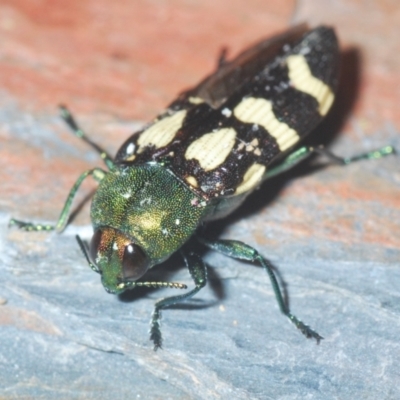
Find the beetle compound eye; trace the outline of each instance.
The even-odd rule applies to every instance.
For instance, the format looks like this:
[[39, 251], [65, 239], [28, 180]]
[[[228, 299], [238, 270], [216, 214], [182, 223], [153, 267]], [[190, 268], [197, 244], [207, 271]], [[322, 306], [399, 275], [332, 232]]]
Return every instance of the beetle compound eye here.
[[96, 262], [96, 260], [102, 236], [102, 230], [96, 230], [91, 240], [90, 245], [89, 251], [91, 260], [93, 263], [97, 265]]
[[124, 251], [122, 263], [123, 269], [123, 274], [125, 279], [134, 280], [139, 279], [147, 270], [149, 266], [149, 262], [148, 258], [141, 248], [133, 243], [131, 243], [126, 246]]

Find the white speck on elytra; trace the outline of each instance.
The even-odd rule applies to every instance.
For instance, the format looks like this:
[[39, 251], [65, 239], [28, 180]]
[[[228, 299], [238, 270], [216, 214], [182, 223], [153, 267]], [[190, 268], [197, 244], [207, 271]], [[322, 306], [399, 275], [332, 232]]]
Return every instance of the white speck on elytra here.
[[176, 225], [179, 225], [180, 224], [180, 220], [178, 219], [176, 219], [175, 222]]
[[228, 118], [232, 115], [232, 110], [229, 109], [229, 108], [225, 108], [221, 111], [222, 115], [223, 115]]
[[133, 154], [135, 150], [135, 146], [134, 143], [129, 143], [129, 144], [126, 149], [126, 153], [127, 155], [131, 155]]

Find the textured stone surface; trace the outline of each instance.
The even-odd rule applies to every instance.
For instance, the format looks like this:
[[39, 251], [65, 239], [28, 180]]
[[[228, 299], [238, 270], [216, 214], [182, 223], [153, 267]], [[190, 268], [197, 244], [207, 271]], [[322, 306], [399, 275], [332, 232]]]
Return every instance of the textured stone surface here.
[[[195, 83], [213, 68], [218, 50], [226, 44], [234, 51], [293, 22], [327, 23], [336, 27], [343, 45], [343, 70], [339, 97], [332, 113], [309, 141], [324, 144], [340, 154], [349, 155], [391, 143], [400, 149], [399, 78], [400, 51], [398, 42], [400, 21], [397, 0], [378, 2], [301, 0], [295, 1], [173, 1], [169, 2], [127, 1], [41, 1], [3, 0], [0, 5], [0, 306], [0, 397], [7, 399], [43, 398], [148, 399], [327, 399], [399, 399], [400, 263], [400, 157], [327, 168], [306, 165], [263, 186], [231, 217], [208, 228], [212, 234], [248, 242], [269, 258], [286, 282], [292, 311], [326, 337], [319, 346], [303, 338], [279, 313], [267, 278], [261, 269], [207, 252], [211, 283], [188, 304], [163, 312], [164, 350], [153, 353], [148, 337], [148, 324], [154, 301], [174, 291], [137, 291], [119, 298], [108, 295], [81, 255], [73, 236], [78, 233], [88, 240], [90, 233], [87, 204], [80, 209], [70, 227], [62, 234], [26, 233], [6, 227], [11, 216], [38, 221], [56, 221], [70, 187], [81, 172], [99, 163], [95, 153], [69, 133], [57, 116], [56, 104], [67, 103], [93, 138], [112, 152], [143, 122], [152, 117], [181, 90]], [[192, 284], [178, 257], [152, 271], [154, 277]], [[95, 186], [87, 182], [79, 194], [78, 205]]]

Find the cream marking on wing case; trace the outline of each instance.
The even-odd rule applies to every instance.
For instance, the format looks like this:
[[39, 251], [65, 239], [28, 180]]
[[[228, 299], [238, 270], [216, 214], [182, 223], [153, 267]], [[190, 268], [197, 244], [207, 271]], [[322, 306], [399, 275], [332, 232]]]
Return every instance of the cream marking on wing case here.
[[245, 173], [243, 177], [242, 183], [236, 188], [235, 195], [237, 195], [248, 191], [256, 186], [261, 183], [262, 177], [266, 169], [267, 168], [263, 165], [255, 163], [255, 164], [251, 165]]
[[334, 100], [334, 94], [329, 86], [319, 79], [313, 76], [308, 65], [307, 61], [303, 55], [292, 55], [287, 58], [287, 64], [289, 71], [289, 77], [294, 88], [310, 95], [316, 99], [319, 105], [318, 110], [321, 116], [325, 116], [329, 110]]
[[142, 153], [147, 146], [153, 145], [157, 148], [163, 147], [169, 144], [174, 138], [179, 130], [182, 126], [184, 120], [187, 114], [187, 110], [182, 110], [177, 112], [170, 116], [162, 118], [162, 119], [156, 122], [144, 131], [140, 135], [137, 142], [139, 146], [137, 153]]
[[196, 159], [205, 171], [209, 171], [214, 169], [223, 164], [226, 159], [231, 152], [236, 142], [236, 131], [232, 128], [223, 128], [213, 132], [205, 134], [190, 144], [185, 153], [185, 159]]
[[193, 176], [187, 176], [185, 179], [187, 183], [188, 183], [193, 187], [197, 188], [198, 187], [198, 183], [195, 177]]
[[298, 142], [300, 138], [296, 131], [283, 122], [279, 121], [275, 115], [272, 108], [272, 102], [262, 98], [248, 97], [241, 101], [234, 109], [234, 114], [237, 119], [243, 122], [257, 124], [263, 126], [268, 132], [272, 136], [276, 139], [280, 150], [283, 152]]

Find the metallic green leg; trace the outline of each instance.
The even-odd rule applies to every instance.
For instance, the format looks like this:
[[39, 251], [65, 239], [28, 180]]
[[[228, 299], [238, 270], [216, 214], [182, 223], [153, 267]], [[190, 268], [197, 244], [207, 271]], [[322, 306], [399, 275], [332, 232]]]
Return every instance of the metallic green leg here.
[[[56, 225], [38, 224], [11, 219], [9, 223], [9, 227], [14, 225], [23, 230], [28, 231], [49, 231], [56, 230], [59, 232], [63, 230], [67, 223], [72, 202], [78, 189], [81, 184], [87, 177], [92, 175], [97, 182], [101, 181], [107, 172], [106, 172], [99, 168], [94, 168], [94, 169], [87, 171], [80, 175], [80, 176], [72, 188], [68, 196]], [[111, 158], [101, 147], [94, 143], [87, 137], [82, 129], [78, 125], [72, 115], [66, 107], [60, 105], [60, 110], [61, 116], [77, 137], [81, 138], [83, 140], [96, 150], [104, 161], [109, 170], [116, 169]]]
[[322, 338], [318, 333], [312, 330], [309, 326], [305, 324], [290, 312], [283, 299], [282, 293], [272, 267], [268, 261], [264, 258], [253, 248], [239, 241], [231, 240], [223, 240], [209, 241], [200, 237], [196, 237], [200, 242], [209, 248], [234, 259], [250, 261], [254, 263], [258, 262], [268, 274], [281, 312], [308, 338], [315, 338], [318, 344]]
[[341, 165], [347, 165], [353, 162], [366, 159], [378, 159], [388, 155], [397, 154], [393, 146], [386, 146], [376, 150], [360, 154], [356, 156], [344, 158], [337, 156], [331, 152], [323, 148], [323, 146], [319, 146], [317, 147], [302, 147], [293, 152], [280, 163], [266, 172], [263, 178], [265, 180], [284, 172], [292, 168], [313, 154], [319, 154], [325, 156], [333, 163]]
[[345, 158], [339, 157], [327, 150], [322, 147], [318, 147], [312, 150], [317, 153], [325, 156], [335, 163], [341, 165], [346, 165], [360, 160], [364, 160], [379, 159], [386, 156], [396, 154], [396, 151], [394, 147], [389, 145], [381, 148], [354, 156]]
[[99, 146], [95, 143], [90, 140], [76, 122], [69, 110], [64, 106], [60, 106], [60, 112], [61, 116], [76, 136], [84, 141], [88, 144], [98, 152], [105, 163], [108, 169], [111, 170], [115, 169], [114, 163], [111, 158], [106, 151]]
[[82, 182], [89, 176], [93, 176], [96, 181], [101, 181], [107, 172], [104, 171], [98, 168], [93, 169], [82, 173], [72, 188], [68, 196], [56, 225], [37, 224], [29, 222], [26, 222], [14, 219], [10, 219], [9, 226], [14, 225], [23, 230], [28, 231], [49, 231], [56, 230], [59, 232], [63, 230], [67, 224], [72, 202]]
[[194, 289], [182, 295], [167, 297], [156, 302], [151, 321], [150, 334], [150, 340], [152, 340], [154, 344], [154, 351], [162, 347], [162, 336], [160, 328], [161, 310], [167, 308], [168, 306], [183, 302], [192, 297], [204, 287], [207, 281], [207, 269], [205, 264], [199, 256], [193, 253], [188, 254], [182, 252], [185, 262], [196, 285]]

